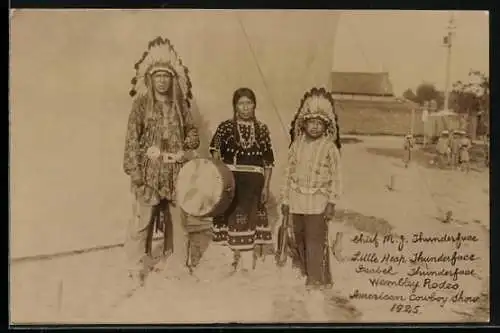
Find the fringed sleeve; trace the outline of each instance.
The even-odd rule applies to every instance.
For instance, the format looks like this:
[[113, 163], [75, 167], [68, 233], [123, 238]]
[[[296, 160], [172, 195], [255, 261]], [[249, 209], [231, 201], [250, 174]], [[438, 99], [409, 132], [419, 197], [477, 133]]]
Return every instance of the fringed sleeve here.
[[296, 148], [297, 144], [295, 140], [291, 145], [288, 151], [288, 156], [287, 163], [284, 174], [283, 182], [281, 190], [281, 200], [282, 204], [288, 205], [289, 201], [291, 185], [291, 172], [294, 168], [296, 163]]
[[185, 104], [184, 123], [184, 131], [185, 135], [184, 148], [188, 150], [195, 150], [199, 148], [200, 144], [199, 132], [197, 127], [192, 116], [191, 110]]
[[140, 99], [135, 101], [128, 119], [128, 123], [126, 133], [124, 153], [123, 166], [124, 172], [128, 175], [136, 179], [141, 177], [140, 146], [139, 140], [142, 133], [141, 108]]
[[328, 154], [328, 159], [332, 161], [331, 176], [332, 181], [331, 182], [331, 186], [329, 190], [329, 198], [328, 202], [331, 203], [336, 204], [340, 197], [342, 193], [342, 181], [341, 164], [340, 153], [338, 149], [335, 145], [331, 145]]

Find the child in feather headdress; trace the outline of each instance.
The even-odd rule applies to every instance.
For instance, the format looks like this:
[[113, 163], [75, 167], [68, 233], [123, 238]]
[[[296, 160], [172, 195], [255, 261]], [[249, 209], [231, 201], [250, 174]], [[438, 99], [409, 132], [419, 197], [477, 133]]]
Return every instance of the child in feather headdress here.
[[292, 124], [292, 142], [289, 150], [288, 161], [282, 193], [282, 212], [285, 217], [290, 215], [297, 251], [299, 258], [295, 258], [295, 263], [306, 277], [306, 285], [315, 289], [330, 286], [332, 282], [329, 260], [329, 224], [334, 217], [335, 207], [341, 192], [340, 155], [340, 142], [338, 128], [337, 117], [334, 111], [334, 103], [330, 94], [323, 89], [313, 89], [305, 95], [295, 119]]

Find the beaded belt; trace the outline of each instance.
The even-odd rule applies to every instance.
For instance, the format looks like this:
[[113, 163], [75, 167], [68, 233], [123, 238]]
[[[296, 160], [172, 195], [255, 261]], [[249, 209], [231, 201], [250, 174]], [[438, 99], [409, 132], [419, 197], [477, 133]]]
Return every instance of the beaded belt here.
[[226, 165], [231, 171], [242, 172], [251, 172], [264, 174], [264, 169], [263, 167], [248, 165], [242, 165], [226, 164]]

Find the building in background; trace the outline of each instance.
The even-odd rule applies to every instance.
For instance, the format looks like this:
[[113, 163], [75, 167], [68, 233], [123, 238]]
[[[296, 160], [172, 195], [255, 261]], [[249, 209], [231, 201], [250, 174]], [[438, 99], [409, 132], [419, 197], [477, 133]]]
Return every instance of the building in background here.
[[329, 87], [333, 94], [339, 119], [341, 133], [348, 134], [383, 135], [404, 135], [412, 132], [417, 135], [423, 134], [423, 124], [419, 105], [406, 99], [394, 95], [392, 83], [387, 72], [372, 73], [364, 72], [335, 72], [331, 73]]

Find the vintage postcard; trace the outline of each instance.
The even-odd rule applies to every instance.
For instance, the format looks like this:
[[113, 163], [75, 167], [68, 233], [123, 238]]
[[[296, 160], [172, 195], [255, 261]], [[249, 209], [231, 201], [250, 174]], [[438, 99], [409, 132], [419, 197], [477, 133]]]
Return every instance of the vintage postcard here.
[[489, 13], [474, 11], [127, 10], [32, 10], [12, 10], [10, 29], [10, 324], [65, 324], [292, 323], [489, 322]]

